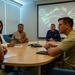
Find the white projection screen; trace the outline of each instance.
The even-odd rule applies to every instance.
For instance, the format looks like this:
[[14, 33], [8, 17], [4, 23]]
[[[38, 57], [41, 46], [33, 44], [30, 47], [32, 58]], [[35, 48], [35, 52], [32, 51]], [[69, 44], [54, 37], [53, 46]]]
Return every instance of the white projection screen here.
[[[37, 37], [40, 38], [45, 38], [46, 36], [47, 31], [50, 29], [50, 25], [53, 24], [57, 25], [56, 26], [56, 29], [58, 29], [58, 18], [64, 17], [68, 17], [68, 16], [72, 18], [73, 18], [74, 22], [74, 26], [73, 29], [75, 29], [75, 1], [68, 1], [64, 2], [53, 3], [47, 4], [39, 4], [37, 7]], [[67, 37], [65, 35], [61, 34], [61, 36], [62, 38]]]

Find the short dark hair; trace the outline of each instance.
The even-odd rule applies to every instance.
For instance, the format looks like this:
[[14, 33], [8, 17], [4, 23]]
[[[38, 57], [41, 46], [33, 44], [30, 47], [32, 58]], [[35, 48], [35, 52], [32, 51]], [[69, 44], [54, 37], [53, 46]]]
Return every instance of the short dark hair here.
[[18, 28], [21, 24], [21, 26], [25, 26], [24, 25], [20, 23], [19, 25], [18, 23]]
[[69, 17], [62, 17], [64, 18], [60, 18], [59, 17], [58, 22], [61, 20], [63, 20], [64, 24], [67, 24], [67, 22], [72, 29], [73, 27], [73, 19]]
[[55, 24], [51, 24], [51, 26], [54, 25], [55, 27]]

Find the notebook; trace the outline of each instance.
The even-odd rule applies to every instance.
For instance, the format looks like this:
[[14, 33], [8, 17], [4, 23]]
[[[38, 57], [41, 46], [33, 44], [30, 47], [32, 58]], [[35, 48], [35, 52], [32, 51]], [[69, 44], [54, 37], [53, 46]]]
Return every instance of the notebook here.
[[35, 43], [31, 44], [27, 45], [29, 46], [36, 47], [42, 47], [42, 45]]
[[36, 52], [36, 54], [48, 55], [49, 55], [47, 51], [40, 51]]

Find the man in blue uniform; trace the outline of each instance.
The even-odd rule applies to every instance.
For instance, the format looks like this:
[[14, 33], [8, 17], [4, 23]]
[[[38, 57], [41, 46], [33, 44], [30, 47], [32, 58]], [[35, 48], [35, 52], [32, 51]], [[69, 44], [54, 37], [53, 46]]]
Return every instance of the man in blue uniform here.
[[61, 41], [61, 38], [58, 30], [55, 29], [55, 24], [51, 24], [51, 30], [48, 30], [46, 36], [46, 41]]

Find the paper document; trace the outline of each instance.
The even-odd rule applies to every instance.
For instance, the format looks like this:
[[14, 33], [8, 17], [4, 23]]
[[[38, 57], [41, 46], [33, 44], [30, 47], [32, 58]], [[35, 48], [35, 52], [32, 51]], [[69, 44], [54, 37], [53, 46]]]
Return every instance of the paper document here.
[[18, 45], [14, 46], [14, 48], [22, 48], [24, 46], [16, 46]]
[[31, 44], [36, 43], [38, 42], [28, 42], [28, 44]]
[[4, 57], [5, 58], [7, 58], [18, 55], [16, 54], [9, 54], [7, 53]]

